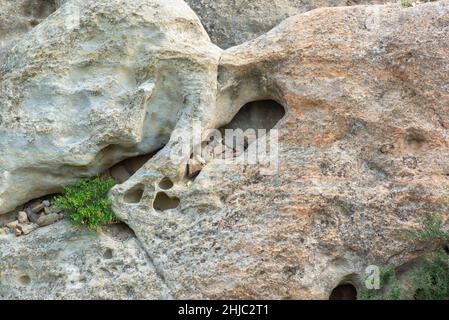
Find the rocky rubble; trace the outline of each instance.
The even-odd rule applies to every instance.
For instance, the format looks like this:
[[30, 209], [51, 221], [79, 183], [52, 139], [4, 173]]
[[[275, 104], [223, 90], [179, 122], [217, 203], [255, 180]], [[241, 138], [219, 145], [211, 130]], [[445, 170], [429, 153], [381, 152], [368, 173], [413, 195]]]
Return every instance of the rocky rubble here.
[[5, 223], [3, 221], [4, 227], [0, 229], [0, 237], [10, 235], [20, 236], [29, 234], [38, 228], [47, 226], [57, 222], [65, 217], [61, 209], [54, 207], [48, 199], [38, 201], [34, 201], [28, 205], [22, 206], [11, 213], [15, 220]]

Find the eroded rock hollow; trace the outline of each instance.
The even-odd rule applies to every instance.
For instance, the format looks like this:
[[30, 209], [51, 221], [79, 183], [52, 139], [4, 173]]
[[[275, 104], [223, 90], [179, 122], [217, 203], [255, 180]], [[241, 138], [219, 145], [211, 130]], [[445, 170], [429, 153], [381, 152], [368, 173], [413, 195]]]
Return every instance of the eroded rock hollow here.
[[[25, 36], [7, 53], [0, 70], [0, 215], [29, 199], [57, 191], [61, 186], [94, 175], [129, 157], [161, 149], [127, 180], [110, 191], [114, 212], [132, 231], [124, 244], [107, 234], [96, 240], [88, 255], [104, 250], [102, 263], [107, 270], [118, 249], [133, 272], [123, 279], [119, 270], [103, 276], [98, 298], [240, 299], [245, 298], [298, 299], [355, 298], [368, 264], [401, 266], [419, 257], [429, 242], [419, 247], [398, 235], [432, 213], [447, 212], [449, 195], [449, 1], [438, 1], [404, 9], [398, 4], [323, 8], [290, 17], [270, 31], [238, 46], [223, 50], [212, 43], [195, 13], [182, 0], [85, 1], [77, 7], [78, 23], [66, 24], [70, 0]], [[51, 297], [81, 297], [98, 287], [95, 276], [83, 277], [86, 268], [59, 269], [66, 281], [36, 269], [48, 269], [42, 258], [22, 259], [30, 250], [16, 250], [16, 241], [0, 238], [0, 297], [21, 297], [42, 294], [42, 285], [57, 283]], [[265, 129], [264, 134], [245, 138], [245, 148], [224, 159], [205, 159], [194, 154], [198, 145], [190, 141], [197, 131], [236, 129]], [[50, 263], [59, 266], [73, 263], [54, 242], [69, 241], [70, 236], [48, 237], [46, 229], [41, 229], [21, 239], [20, 247], [36, 241], [61, 254]], [[273, 156], [253, 164], [244, 160], [264, 140]], [[148, 274], [145, 285], [132, 285], [128, 292], [118, 288], [123, 281], [135, 281]], [[49, 226], [54, 233], [68, 233], [65, 221]], [[86, 236], [75, 243], [78, 249], [91, 241]], [[224, 154], [229, 145], [218, 144]], [[446, 214], [443, 227], [449, 227]]]

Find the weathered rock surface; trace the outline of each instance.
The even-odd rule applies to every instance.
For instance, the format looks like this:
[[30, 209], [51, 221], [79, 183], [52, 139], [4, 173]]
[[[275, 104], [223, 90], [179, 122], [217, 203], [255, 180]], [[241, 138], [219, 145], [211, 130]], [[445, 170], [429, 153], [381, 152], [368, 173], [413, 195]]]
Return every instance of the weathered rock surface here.
[[194, 12], [182, 0], [107, 0], [73, 0], [68, 2], [23, 37], [7, 54], [0, 68], [0, 215], [31, 199], [57, 191], [60, 187], [83, 177], [90, 177], [128, 157], [145, 154], [158, 149], [166, 143], [181, 113], [187, 110], [191, 112], [197, 108], [205, 108], [215, 96], [216, 71], [220, 50], [212, 44]]
[[225, 49], [255, 38], [265, 33], [285, 19], [292, 16], [321, 7], [328, 7], [345, 6], [361, 4], [379, 4], [397, 2], [393, 0], [236, 0], [232, 1], [228, 0], [185, 0], [199, 16], [206, 30], [215, 44]]
[[[127, 181], [111, 190], [114, 210], [135, 232], [111, 228], [99, 236], [70, 228], [67, 222], [58, 222], [17, 238], [4, 227], [0, 233], [0, 298], [91, 298], [273, 298], [328, 298], [333, 288], [343, 281], [360, 287], [366, 265], [402, 265], [420, 256], [424, 248], [401, 237], [403, 231], [414, 226], [418, 218], [435, 212], [444, 214], [446, 229], [449, 192], [449, 0], [431, 3], [408, 9], [397, 6], [364, 6], [319, 9], [287, 19], [266, 35], [223, 52], [211, 44], [195, 15], [181, 1], [113, 1], [85, 1], [80, 12], [79, 29], [75, 20], [66, 25], [64, 6], [32, 31], [8, 55], [0, 74], [0, 197], [3, 213], [25, 199], [45, 194], [70, 181], [96, 173], [129, 156], [151, 152], [167, 144]], [[275, 128], [268, 137], [271, 142], [279, 138], [279, 155], [269, 176], [265, 164], [253, 165], [239, 162], [245, 156], [233, 149], [231, 158], [203, 161], [192, 154], [196, 145], [183, 148], [198, 123], [201, 128]], [[198, 175], [189, 176], [188, 164], [198, 164]]]
[[[288, 112], [276, 126], [279, 130], [279, 167], [272, 177], [261, 174], [261, 166], [216, 161], [208, 162], [194, 181], [187, 178], [186, 169], [191, 149], [184, 152], [179, 163], [169, 156], [193, 128], [179, 125], [168, 144], [127, 182], [113, 188], [114, 210], [133, 230], [160, 269], [175, 298], [328, 298], [333, 288], [342, 282], [350, 282], [359, 287], [366, 266], [391, 264], [399, 266], [421, 255], [422, 249], [402, 236], [404, 230], [414, 227], [417, 219], [435, 212], [442, 213], [448, 227], [447, 215], [449, 192], [449, 1], [441, 1], [406, 9], [396, 6], [362, 6], [316, 10], [288, 19], [262, 37], [226, 51], [221, 57], [219, 72], [219, 90], [213, 119], [202, 124], [204, 128], [218, 128], [230, 121], [242, 106], [251, 101], [272, 99], [283, 105]], [[187, 124], [209, 109], [183, 115], [182, 123]], [[160, 182], [169, 178], [174, 185], [169, 189], [161, 189]]]
[[72, 229], [69, 222], [61, 222], [39, 229], [29, 235], [18, 238], [0, 236], [0, 299], [111, 299], [171, 299], [168, 289], [158, 275], [151, 261], [130, 230], [120, 225], [110, 226], [100, 235], [79, 229]]
[[56, 10], [57, 3], [52, 0], [0, 0], [0, 63], [2, 62], [6, 53], [25, 33], [29, 32], [32, 28], [38, 24], [49, 15]]

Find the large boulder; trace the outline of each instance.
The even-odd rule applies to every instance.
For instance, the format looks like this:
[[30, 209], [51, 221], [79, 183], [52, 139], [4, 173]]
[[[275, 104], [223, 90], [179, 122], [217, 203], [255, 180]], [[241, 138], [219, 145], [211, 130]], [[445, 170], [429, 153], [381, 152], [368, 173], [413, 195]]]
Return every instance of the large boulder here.
[[211, 43], [195, 13], [181, 0], [71, 0], [62, 5], [57, 11], [28, 33], [8, 52], [0, 68], [0, 214], [7, 212], [16, 206], [36, 197], [58, 191], [60, 187], [84, 177], [90, 177], [128, 157], [151, 152], [160, 148], [167, 142], [180, 115], [186, 110], [205, 108], [215, 99], [217, 64], [221, 50]]
[[[228, 127], [275, 126], [267, 138], [275, 143], [277, 131], [279, 152], [272, 171], [266, 171], [263, 164], [255, 165], [237, 161], [243, 158], [203, 162], [194, 156], [194, 143], [184, 150], [178, 146], [197, 130], [191, 124], [194, 119], [210, 113], [210, 107], [184, 114], [166, 147], [162, 150], [130, 179], [112, 190], [114, 211], [132, 228], [164, 277], [175, 298], [303, 298], [326, 299], [337, 285], [348, 282], [361, 289], [367, 265], [403, 265], [419, 257], [430, 243], [417, 244], [403, 237], [405, 230], [417, 227], [418, 220], [433, 213], [441, 213], [446, 229], [449, 192], [449, 72], [449, 0], [404, 9], [399, 6], [362, 6], [319, 9], [290, 18], [268, 33], [255, 40], [227, 50], [221, 57], [218, 76], [219, 86], [214, 116], [199, 125], [201, 129]], [[280, 105], [285, 108], [286, 114], [277, 111]], [[276, 149], [276, 144], [270, 145], [270, 151]]]
[[255, 38], [265, 33], [285, 19], [291, 16], [322, 7], [326, 7], [347, 6], [361, 4], [377, 4], [397, 2], [396, 0], [232, 0], [185, 0], [198, 15], [214, 43], [225, 49]]
[[97, 234], [78, 229], [73, 229], [68, 222], [60, 222], [38, 230], [29, 235], [17, 239], [13, 236], [5, 237], [0, 236], [0, 299], [22, 299], [26, 300], [57, 299], [171, 299], [170, 293], [145, 251], [133, 234], [126, 226], [118, 225], [110, 226], [101, 234]]

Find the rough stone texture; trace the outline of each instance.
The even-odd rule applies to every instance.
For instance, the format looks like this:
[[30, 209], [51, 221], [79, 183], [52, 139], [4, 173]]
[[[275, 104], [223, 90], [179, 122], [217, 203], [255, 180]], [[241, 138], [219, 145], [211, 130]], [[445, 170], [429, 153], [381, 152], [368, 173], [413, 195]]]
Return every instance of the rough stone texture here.
[[[328, 298], [333, 288], [342, 282], [350, 282], [359, 287], [366, 266], [391, 264], [399, 266], [421, 256], [423, 248], [402, 237], [403, 231], [416, 226], [417, 219], [435, 212], [442, 214], [448, 228], [447, 217], [449, 190], [449, 41], [449, 1], [441, 1], [406, 9], [396, 6], [360, 6], [348, 8], [319, 9], [288, 19], [266, 35], [225, 52], [220, 59], [218, 96], [215, 108], [184, 114], [168, 144], [128, 181], [112, 190], [115, 212], [132, 228], [163, 275], [175, 298]], [[287, 115], [279, 122], [280, 159], [278, 172], [273, 176], [262, 175], [258, 166], [216, 161], [208, 163], [194, 181], [186, 178], [186, 166], [192, 149], [182, 151], [179, 163], [169, 156], [192, 130], [191, 120], [208, 111], [216, 116], [202, 123], [204, 128], [218, 128], [229, 122], [243, 105], [251, 101], [275, 99], [287, 108]], [[178, 207], [161, 212], [153, 208], [162, 192], [166, 199], [181, 199]], [[162, 190], [158, 183], [166, 176], [175, 184], [170, 190]]]
[[83, 177], [91, 177], [125, 158], [157, 150], [167, 142], [180, 114], [186, 110], [193, 111], [197, 108], [205, 108], [215, 96], [216, 71], [220, 50], [212, 44], [194, 12], [182, 0], [100, 0], [73, 0], [68, 2], [23, 37], [7, 54], [0, 68], [0, 215], [31, 199], [58, 191], [60, 187]]
[[68, 222], [60, 222], [50, 226], [39, 229], [28, 235], [16, 239], [13, 235], [6, 237], [0, 235], [0, 299], [112, 299], [170, 299], [170, 293], [154, 268], [151, 261], [130, 230], [119, 225], [109, 227], [103, 234], [99, 235], [82, 230], [72, 229]]
[[21, 37], [53, 12], [55, 11], [57, 5], [55, 1], [49, 0], [0, 0], [0, 63], [1, 63], [6, 53]]
[[[113, 209], [136, 233], [111, 228], [99, 236], [70, 228], [67, 222], [58, 222], [17, 238], [4, 228], [0, 235], [0, 298], [44, 299], [119, 298], [218, 298], [325, 299], [340, 282], [349, 282], [359, 287], [366, 265], [403, 265], [422, 255], [429, 243], [415, 244], [401, 237], [402, 231], [414, 227], [417, 219], [437, 211], [447, 221], [449, 190], [449, 0], [403, 9], [397, 6], [363, 6], [314, 10], [288, 19], [264, 36], [223, 52], [211, 44], [195, 15], [181, 1], [96, 1], [85, 1], [80, 10], [81, 28], [63, 23], [69, 15], [67, 3], [25, 37], [10, 51], [0, 71], [0, 212], [5, 212], [23, 200], [53, 191], [61, 185], [98, 172], [127, 157], [158, 149], [163, 144], [167, 144], [126, 182], [112, 189]], [[286, 107], [286, 115], [279, 121], [280, 161], [276, 175], [262, 175], [263, 165], [245, 165], [231, 159], [207, 161], [198, 176], [189, 178], [186, 170], [194, 147], [179, 149], [195, 129], [194, 120], [203, 128], [221, 128], [229, 123], [245, 104], [260, 100], [274, 100]], [[248, 118], [248, 124], [264, 118], [256, 114]]]
[[186, 0], [193, 10], [197, 13], [210, 36], [213, 42], [222, 48], [226, 49], [257, 37], [265, 33], [285, 19], [291, 16], [322, 7], [347, 6], [361, 4], [378, 4], [396, 2], [395, 0], [231, 0]]

